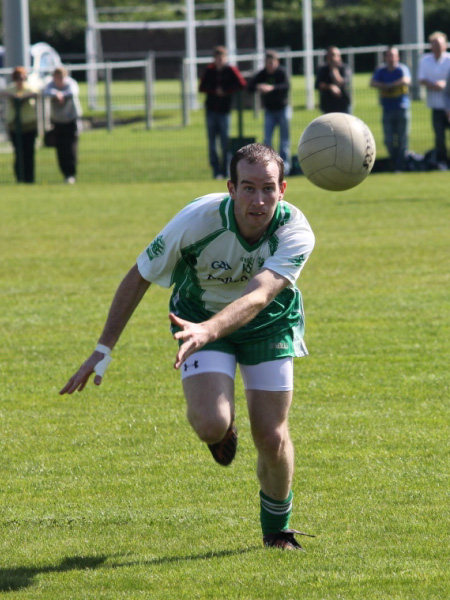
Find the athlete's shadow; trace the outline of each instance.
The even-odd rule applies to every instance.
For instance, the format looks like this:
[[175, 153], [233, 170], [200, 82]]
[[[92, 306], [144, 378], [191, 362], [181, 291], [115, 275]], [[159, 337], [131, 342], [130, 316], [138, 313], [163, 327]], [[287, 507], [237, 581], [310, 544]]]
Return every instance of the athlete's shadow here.
[[74, 570], [95, 569], [101, 566], [108, 557], [106, 556], [87, 557], [75, 556], [66, 558], [58, 565], [39, 568], [26, 567], [4, 568], [0, 568], [0, 592], [16, 591], [28, 587], [34, 583], [34, 579], [38, 574], [65, 572]]
[[127, 561], [113, 562], [104, 566], [105, 561], [112, 556], [105, 555], [88, 557], [77, 556], [65, 558], [59, 565], [38, 568], [26, 567], [0, 568], [0, 592], [8, 592], [15, 591], [26, 588], [34, 584], [34, 578], [38, 575], [48, 573], [60, 573], [75, 570], [94, 570], [99, 568], [112, 569], [137, 566], [156, 566], [161, 564], [185, 561], [216, 559], [234, 555], [238, 555], [257, 550], [259, 547], [251, 547], [240, 550], [226, 550], [192, 555], [161, 557], [149, 560], [125, 562]]

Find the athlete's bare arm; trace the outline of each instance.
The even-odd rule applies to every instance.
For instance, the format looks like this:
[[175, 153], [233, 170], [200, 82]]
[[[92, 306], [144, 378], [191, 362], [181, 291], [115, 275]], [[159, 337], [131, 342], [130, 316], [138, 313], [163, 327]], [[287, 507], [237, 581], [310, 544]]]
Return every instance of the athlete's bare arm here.
[[174, 365], [177, 370], [183, 361], [206, 344], [229, 334], [250, 322], [263, 309], [290, 283], [287, 279], [269, 269], [262, 269], [248, 284], [242, 296], [230, 304], [224, 309], [206, 321], [199, 323], [193, 323], [178, 317], [171, 312], [169, 316], [171, 322], [183, 329], [175, 334], [173, 338], [184, 341], [178, 351]]
[[[98, 342], [112, 349], [115, 345], [129, 320], [150, 285], [148, 281], [142, 278], [136, 265], [134, 265], [123, 279], [118, 288], [113, 299], [103, 331]], [[75, 390], [82, 391], [94, 370], [95, 366], [104, 358], [104, 354], [95, 350], [91, 355], [81, 366], [78, 370], [68, 381], [64, 387], [60, 390], [60, 394], [72, 394]], [[100, 386], [102, 379], [101, 375], [96, 375], [93, 382]]]

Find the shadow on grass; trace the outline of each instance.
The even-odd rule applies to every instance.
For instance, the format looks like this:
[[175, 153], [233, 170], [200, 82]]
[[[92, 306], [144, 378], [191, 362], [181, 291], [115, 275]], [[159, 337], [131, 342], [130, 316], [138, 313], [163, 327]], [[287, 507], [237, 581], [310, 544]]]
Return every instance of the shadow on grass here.
[[222, 558], [230, 556], [237, 556], [258, 550], [263, 547], [257, 546], [244, 549], [236, 550], [225, 550], [216, 552], [212, 551], [205, 553], [193, 555], [175, 556], [163, 557], [147, 560], [119, 563], [110, 565], [110, 568], [140, 566], [154, 566], [185, 561], [205, 560], [217, 558]]
[[49, 573], [60, 573], [77, 570], [93, 570], [101, 568], [110, 569], [139, 566], [154, 566], [185, 561], [205, 560], [240, 555], [260, 549], [260, 547], [252, 547], [247, 549], [237, 550], [225, 550], [217, 552], [212, 551], [207, 553], [192, 555], [161, 557], [149, 560], [126, 562], [113, 562], [107, 565], [104, 564], [109, 557], [105, 555], [90, 557], [75, 556], [66, 558], [58, 565], [39, 568], [26, 567], [4, 568], [0, 568], [0, 593], [5, 592], [11, 592], [26, 588], [34, 584], [34, 579], [37, 575]]
[[26, 567], [4, 568], [0, 568], [0, 592], [16, 591], [28, 587], [33, 584], [34, 577], [41, 574], [65, 572], [74, 570], [95, 569], [101, 567], [107, 558], [107, 556], [87, 557], [76, 556], [66, 558], [58, 565], [39, 568]]

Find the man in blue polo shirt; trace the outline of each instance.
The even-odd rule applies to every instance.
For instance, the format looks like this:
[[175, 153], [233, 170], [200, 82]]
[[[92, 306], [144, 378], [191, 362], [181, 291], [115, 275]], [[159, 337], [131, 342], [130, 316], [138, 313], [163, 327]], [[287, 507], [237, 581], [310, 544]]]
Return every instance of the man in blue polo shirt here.
[[407, 66], [399, 62], [399, 53], [397, 48], [390, 46], [385, 54], [385, 64], [376, 69], [369, 85], [379, 90], [381, 105], [383, 109], [382, 121], [384, 134], [384, 142], [388, 150], [391, 162], [392, 171], [402, 171], [405, 157], [408, 150], [408, 141], [410, 122], [410, 108], [409, 87], [411, 80], [410, 72]]

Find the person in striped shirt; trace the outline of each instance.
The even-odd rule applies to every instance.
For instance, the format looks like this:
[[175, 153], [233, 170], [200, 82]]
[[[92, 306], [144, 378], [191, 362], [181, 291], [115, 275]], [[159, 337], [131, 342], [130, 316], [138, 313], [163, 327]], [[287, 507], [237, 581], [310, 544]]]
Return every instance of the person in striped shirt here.
[[293, 358], [308, 355], [303, 339], [304, 319], [302, 298], [296, 282], [314, 246], [314, 235], [306, 218], [298, 208], [284, 200], [286, 185], [283, 160], [273, 149], [260, 144], [251, 144], [239, 150], [232, 158], [227, 193], [208, 194], [190, 203], [169, 222], [141, 254], [118, 288], [96, 349], [59, 393], [70, 393], [84, 388], [91, 374], [95, 372], [94, 383], [100, 385], [112, 350], [130, 317], [152, 282], [172, 289], [169, 316], [173, 335], [179, 346], [173, 367], [180, 370], [187, 407], [187, 417], [198, 437], [207, 444], [216, 461], [225, 467], [231, 463], [236, 453], [237, 441], [234, 395], [234, 383], [237, 364], [240, 368], [245, 388], [252, 435], [258, 455], [257, 473], [260, 485], [260, 515], [264, 544], [290, 550], [301, 549], [290, 526], [292, 508], [293, 448], [288, 429], [288, 417], [293, 395]]

